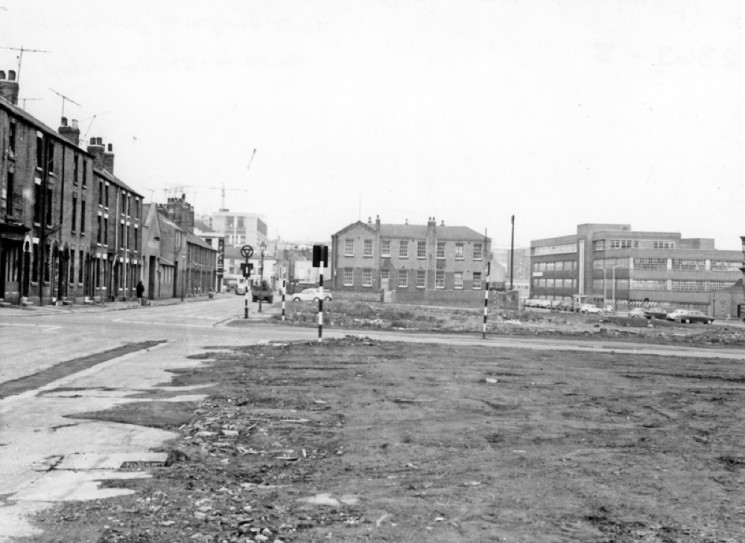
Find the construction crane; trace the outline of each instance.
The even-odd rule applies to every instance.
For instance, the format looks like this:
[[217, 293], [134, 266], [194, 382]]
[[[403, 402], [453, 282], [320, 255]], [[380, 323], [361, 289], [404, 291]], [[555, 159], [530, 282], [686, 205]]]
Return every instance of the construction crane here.
[[50, 90], [62, 98], [62, 108], [61, 117], [65, 117], [64, 116], [65, 101], [69, 102], [78, 106], [78, 107], [82, 107], [81, 105], [70, 98], [53, 89], [49, 88], [49, 90]]
[[22, 57], [24, 52], [42, 53], [49, 53], [51, 52], [46, 50], [32, 49], [27, 49], [22, 46], [19, 48], [16, 47], [0, 46], [0, 49], [2, 49], [18, 51], [18, 62], [17, 77], [16, 79], [19, 84], [20, 82], [21, 69], [22, 61]]

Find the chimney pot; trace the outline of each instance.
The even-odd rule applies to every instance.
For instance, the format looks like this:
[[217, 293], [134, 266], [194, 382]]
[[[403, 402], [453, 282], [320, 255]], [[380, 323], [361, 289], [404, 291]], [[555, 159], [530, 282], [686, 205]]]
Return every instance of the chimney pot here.
[[109, 143], [108, 146], [108, 152], [113, 152], [113, 144]]
[[67, 117], [63, 117], [65, 116], [61, 117], [61, 126], [65, 127], [68, 126], [68, 121]]
[[4, 72], [1, 80], [0, 78], [0, 96], [12, 104], [18, 106], [19, 83], [16, 80], [16, 72], [10, 69], [6, 78]]
[[72, 126], [74, 129], [78, 129], [78, 120], [76, 119], [72, 119], [71, 124], [72, 122]]

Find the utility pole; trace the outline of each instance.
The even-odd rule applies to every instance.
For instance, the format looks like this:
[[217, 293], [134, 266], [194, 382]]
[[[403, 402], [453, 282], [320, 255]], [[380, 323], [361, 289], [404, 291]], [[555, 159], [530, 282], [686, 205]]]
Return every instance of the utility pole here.
[[511, 242], [510, 265], [510, 291], [512, 291], [514, 283], [513, 279], [514, 263], [514, 231], [515, 215], [511, 215]]

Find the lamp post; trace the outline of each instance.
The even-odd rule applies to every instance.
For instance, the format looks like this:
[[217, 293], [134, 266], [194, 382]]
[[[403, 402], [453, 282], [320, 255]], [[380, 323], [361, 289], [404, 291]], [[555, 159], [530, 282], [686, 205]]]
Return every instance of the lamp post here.
[[262, 241], [259, 246], [260, 250], [260, 273], [259, 296], [259, 307], [258, 311], [262, 313], [262, 301], [264, 288], [263, 287], [264, 256], [266, 247], [266, 244]]
[[620, 267], [621, 267], [625, 266], [622, 264], [617, 265], [613, 266], [612, 271], [612, 293], [613, 309], [614, 314], [617, 310], [615, 294], [616, 281], [615, 270]]
[[607, 305], [607, 299], [606, 301], [607, 295], [606, 281], [607, 279], [607, 271], [604, 266], [602, 269], [603, 273], [603, 308], [604, 310]]

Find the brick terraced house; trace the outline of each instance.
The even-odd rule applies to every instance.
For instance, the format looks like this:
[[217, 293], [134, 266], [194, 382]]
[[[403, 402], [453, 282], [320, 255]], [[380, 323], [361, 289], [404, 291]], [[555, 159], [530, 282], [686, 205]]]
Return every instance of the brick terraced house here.
[[79, 147], [80, 130], [74, 120], [70, 126], [64, 117], [57, 132], [18, 107], [18, 83], [14, 70], [0, 70], [0, 300], [4, 303], [32, 303], [45, 304], [131, 296], [139, 273], [139, 224], [142, 197], [113, 175], [113, 153], [110, 146], [107, 153], [100, 138], [93, 138], [86, 151]]

